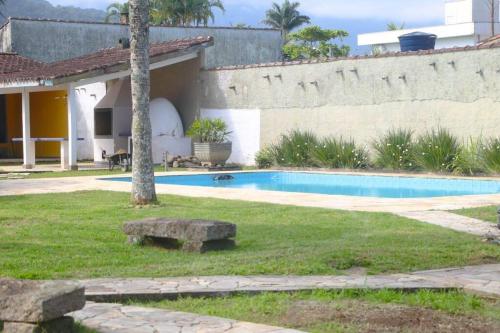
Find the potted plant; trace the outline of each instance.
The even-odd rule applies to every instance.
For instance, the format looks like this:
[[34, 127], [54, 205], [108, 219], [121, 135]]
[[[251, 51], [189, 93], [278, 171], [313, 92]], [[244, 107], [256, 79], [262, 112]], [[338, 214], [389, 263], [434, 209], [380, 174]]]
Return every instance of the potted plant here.
[[231, 132], [227, 131], [227, 124], [221, 119], [196, 119], [187, 132], [187, 135], [193, 139], [193, 143], [194, 155], [204, 164], [210, 164], [211, 166], [224, 165], [231, 155], [232, 149], [232, 142], [227, 141], [227, 137]]

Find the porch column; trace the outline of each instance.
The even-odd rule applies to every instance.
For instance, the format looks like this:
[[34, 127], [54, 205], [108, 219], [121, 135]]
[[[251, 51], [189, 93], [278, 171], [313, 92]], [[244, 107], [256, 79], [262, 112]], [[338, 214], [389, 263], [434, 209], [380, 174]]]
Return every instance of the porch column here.
[[67, 92], [68, 121], [68, 169], [73, 170], [78, 170], [77, 159], [77, 122], [76, 91], [73, 85], [69, 85]]
[[30, 96], [29, 91], [23, 89], [22, 94], [22, 119], [23, 141], [23, 168], [28, 169], [33, 169], [35, 165], [35, 142], [31, 140], [30, 123]]

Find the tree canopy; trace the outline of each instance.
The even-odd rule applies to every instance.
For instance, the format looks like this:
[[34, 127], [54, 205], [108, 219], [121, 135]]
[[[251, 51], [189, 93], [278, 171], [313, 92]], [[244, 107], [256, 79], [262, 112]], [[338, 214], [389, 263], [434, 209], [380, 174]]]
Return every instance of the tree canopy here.
[[129, 14], [129, 5], [128, 1], [124, 3], [123, 4], [118, 2], [116, 2], [111, 4], [107, 7], [106, 12], [105, 22], [109, 22], [113, 20], [114, 19], [119, 19], [121, 14], [125, 13]]
[[215, 18], [214, 9], [218, 9], [224, 12], [225, 8], [221, 0], [150, 0], [151, 6], [151, 20], [153, 24], [163, 24], [177, 26], [189, 26], [193, 25], [198, 26], [202, 25], [207, 26], [210, 20], [213, 22]]
[[273, 28], [281, 30], [283, 35], [287, 35], [291, 31], [305, 24], [310, 23], [310, 17], [303, 15], [298, 11], [298, 7], [300, 6], [300, 2], [290, 2], [289, 0], [285, 0], [282, 5], [275, 3], [272, 4], [272, 8], [266, 12], [266, 17], [263, 21], [263, 23]]
[[405, 25], [406, 25], [404, 22], [400, 24], [396, 24], [395, 22], [389, 22], [387, 25], [387, 30], [390, 31], [402, 30], [405, 29]]
[[338, 38], [341, 42], [342, 39], [349, 36], [348, 32], [341, 30], [322, 29], [320, 26], [309, 26], [289, 35], [289, 42], [284, 46], [283, 51], [286, 58], [293, 60], [303, 58], [309, 59], [311, 58], [347, 56], [351, 49], [346, 45], [338, 45], [332, 41]]

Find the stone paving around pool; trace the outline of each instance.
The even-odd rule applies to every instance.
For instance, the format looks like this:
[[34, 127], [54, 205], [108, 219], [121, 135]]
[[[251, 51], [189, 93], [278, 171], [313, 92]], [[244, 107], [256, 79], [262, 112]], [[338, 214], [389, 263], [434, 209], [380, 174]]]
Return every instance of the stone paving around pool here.
[[444, 211], [414, 211], [410, 212], [400, 212], [395, 214], [403, 217], [413, 219], [422, 222], [436, 225], [457, 231], [471, 234], [483, 237], [484, 238], [500, 240], [500, 229], [495, 224], [472, 218]]
[[[500, 194], [445, 197], [400, 199], [386, 198], [345, 196], [256, 190], [252, 189], [219, 188], [157, 184], [156, 188], [157, 194], [168, 194], [192, 197], [250, 201], [255, 202], [344, 210], [355, 211], [388, 212], [395, 213], [434, 210], [456, 210], [464, 208], [470, 208], [500, 204]], [[127, 182], [107, 181], [102, 179], [120, 177], [120, 175], [98, 177], [96, 176], [57, 178], [1, 180], [0, 185], [0, 196], [32, 194], [63, 193], [90, 190], [102, 190], [124, 192], [131, 192], [131, 184]], [[196, 174], [192, 172], [170, 172], [168, 173], [156, 173], [156, 176]], [[426, 175], [410, 175], [414, 177], [421, 177], [428, 178], [434, 176]], [[363, 175], [381, 175], [376, 173], [363, 173]], [[353, 174], [348, 172], [334, 172], [338, 174]], [[406, 176], [403, 174], [396, 174], [393, 176]], [[391, 176], [391, 174], [381, 174], [385, 176]], [[121, 175], [125, 177], [130, 177], [130, 175]]]
[[85, 286], [87, 299], [92, 301], [109, 302], [121, 301], [129, 299], [175, 299], [180, 296], [222, 296], [237, 293], [282, 292], [316, 290], [371, 289], [369, 290], [390, 289], [409, 291], [425, 289], [434, 290], [461, 289], [474, 293], [496, 297], [500, 297], [500, 264], [494, 264], [459, 268], [454, 268], [403, 274], [368, 276], [222, 276], [200, 277], [156, 278], [143, 278], [135, 279], [123, 278], [82, 280], [78, 282]]

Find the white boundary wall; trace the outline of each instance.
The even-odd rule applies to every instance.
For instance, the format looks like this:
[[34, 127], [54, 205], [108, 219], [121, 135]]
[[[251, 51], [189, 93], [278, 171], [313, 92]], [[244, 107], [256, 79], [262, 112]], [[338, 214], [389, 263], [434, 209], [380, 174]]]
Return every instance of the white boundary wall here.
[[229, 131], [233, 132], [228, 136], [233, 145], [232, 150], [232, 154], [228, 162], [246, 165], [255, 165], [255, 154], [260, 150], [260, 111], [255, 109], [200, 109], [201, 118], [210, 118], [208, 119], [220, 118], [225, 121], [228, 126]]

